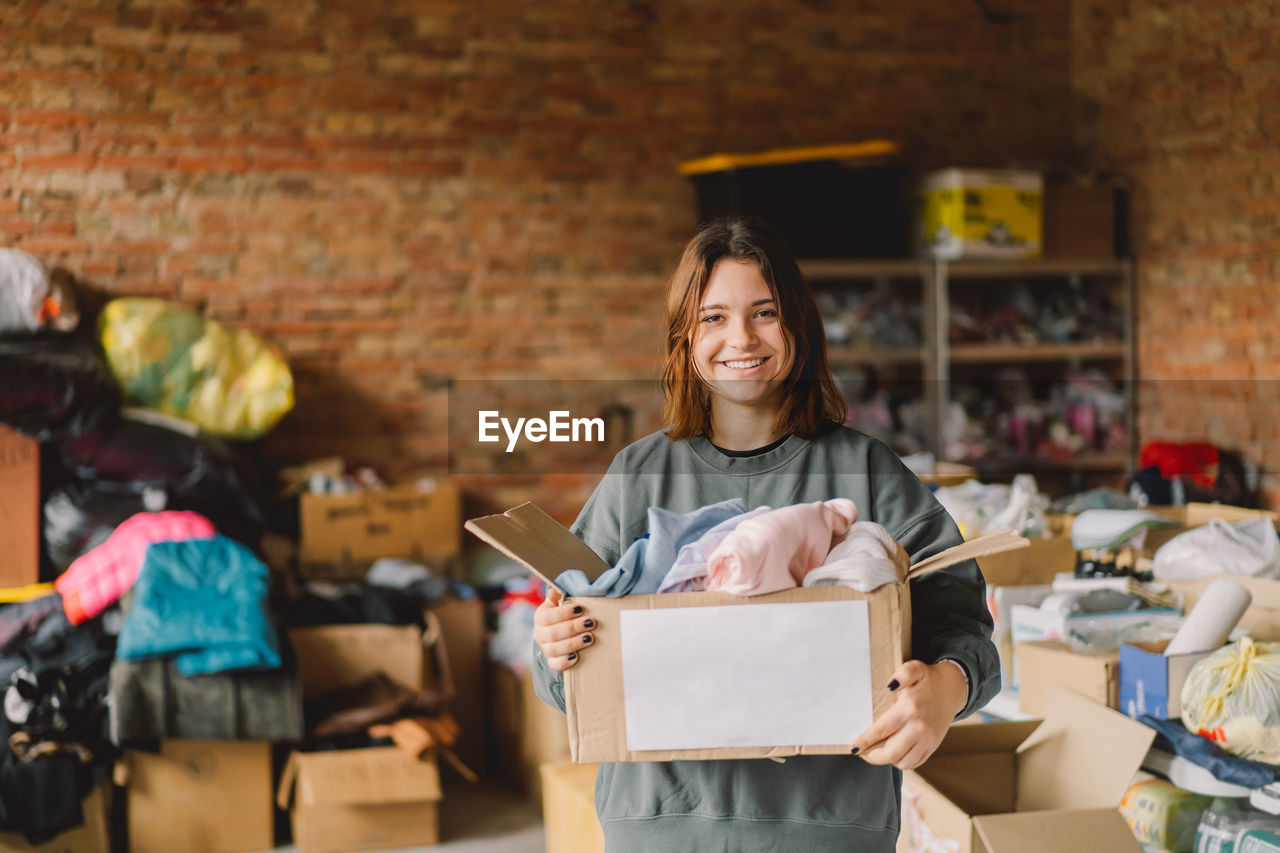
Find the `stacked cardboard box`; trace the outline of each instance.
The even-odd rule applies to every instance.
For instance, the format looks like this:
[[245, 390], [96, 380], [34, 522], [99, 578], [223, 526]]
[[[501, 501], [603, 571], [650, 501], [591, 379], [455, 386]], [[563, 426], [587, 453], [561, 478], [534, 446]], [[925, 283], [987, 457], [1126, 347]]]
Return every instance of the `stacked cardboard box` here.
[[174, 850], [225, 851], [248, 851], [274, 847], [274, 818], [272, 808], [272, 771], [270, 743], [251, 741], [190, 741], [162, 740], [158, 755], [129, 749], [124, 755], [121, 779], [126, 785], [129, 849], [134, 853], [167, 853]]
[[38, 581], [39, 565], [39, 444], [0, 423], [0, 542], [4, 542], [4, 559], [0, 560], [0, 588], [31, 585]]

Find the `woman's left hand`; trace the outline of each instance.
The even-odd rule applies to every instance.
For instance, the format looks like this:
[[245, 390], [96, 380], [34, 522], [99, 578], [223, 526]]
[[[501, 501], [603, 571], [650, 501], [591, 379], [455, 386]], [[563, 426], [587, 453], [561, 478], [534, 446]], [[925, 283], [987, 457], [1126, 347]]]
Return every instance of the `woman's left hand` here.
[[852, 752], [869, 763], [879, 765], [890, 764], [903, 770], [913, 769], [923, 764], [939, 745], [955, 717], [968, 702], [968, 686], [963, 670], [946, 660], [932, 665], [913, 660], [904, 663], [893, 675], [890, 686], [897, 694], [895, 703], [870, 727], [852, 742]]

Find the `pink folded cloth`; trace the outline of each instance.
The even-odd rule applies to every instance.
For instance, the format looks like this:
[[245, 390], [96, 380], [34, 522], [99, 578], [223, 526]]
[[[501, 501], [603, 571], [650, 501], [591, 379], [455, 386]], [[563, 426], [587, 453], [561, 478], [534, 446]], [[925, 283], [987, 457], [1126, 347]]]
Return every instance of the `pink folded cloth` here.
[[744, 596], [764, 594], [798, 586], [807, 572], [823, 563], [835, 539], [845, 534], [858, 517], [857, 507], [850, 499], [839, 499], [782, 507], [744, 521], [730, 533], [710, 555], [705, 588]]
[[68, 620], [74, 625], [100, 614], [134, 584], [150, 543], [210, 538], [217, 534], [213, 524], [201, 515], [188, 511], [166, 511], [155, 513], [138, 513], [118, 525], [106, 541], [77, 558], [55, 582], [55, 588], [63, 597], [63, 604]]

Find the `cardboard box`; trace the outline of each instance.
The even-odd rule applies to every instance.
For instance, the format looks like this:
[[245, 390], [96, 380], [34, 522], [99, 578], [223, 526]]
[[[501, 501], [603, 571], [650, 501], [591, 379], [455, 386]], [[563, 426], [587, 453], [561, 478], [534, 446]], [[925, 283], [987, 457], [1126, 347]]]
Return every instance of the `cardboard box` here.
[[[564, 675], [571, 757], [575, 762], [778, 757], [803, 754], [847, 754], [858, 720], [857, 713], [872, 719], [891, 707], [895, 697], [886, 686], [896, 668], [910, 655], [910, 585], [886, 585], [867, 595], [842, 586], [793, 589], [747, 599], [716, 592], [676, 593], [591, 599], [590, 612], [598, 621], [593, 648]], [[662, 681], [660, 698], [646, 693], [645, 700], [661, 699], [663, 718], [637, 713], [628, 721], [628, 704], [641, 702], [641, 697], [624, 692], [623, 618], [634, 611], [633, 627], [662, 620], [681, 622], [680, 638], [688, 626], [705, 630], [709, 622], [716, 621], [715, 639], [731, 648], [759, 645], [762, 638], [780, 649], [812, 648], [812, 623], [800, 618], [795, 607], [731, 616], [726, 608], [765, 608], [775, 604], [805, 604], [808, 618], [829, 618], [836, 609], [849, 643], [838, 664], [852, 668], [864, 661], [870, 677], [855, 682], [842, 678], [839, 687], [847, 693], [835, 715], [831, 680], [804, 655], [788, 656], [784, 666], [763, 671], [755, 653], [736, 657], [728, 669], [720, 659], [698, 658], [696, 645], [685, 647], [679, 655], [665, 654], [644, 643], [626, 650], [631, 659], [672, 673]], [[580, 569], [591, 580], [609, 568], [591, 549], [530, 502], [504, 513], [467, 521], [466, 528], [522, 564], [548, 584], [565, 569]], [[769, 735], [761, 737], [761, 714], [739, 714], [731, 727], [727, 718], [717, 718], [713, 732], [720, 745], [703, 747], [690, 742], [688, 722], [712, 719], [691, 708], [707, 694], [697, 676], [688, 675], [693, 664], [727, 679], [735, 686], [770, 693], [761, 703], [787, 704], [784, 733], [775, 726]], [[1009, 531], [958, 545], [911, 567], [910, 578], [1000, 549], [1024, 547], [1027, 540]], [[634, 748], [637, 727], [669, 719], [681, 721], [659, 733], [671, 745]], [[760, 626], [766, 620], [787, 623], [762, 634]], [[646, 640], [676, 636], [669, 631], [650, 632]], [[777, 690], [778, 677], [786, 678], [792, 688]], [[836, 732], [840, 737], [817, 738], [815, 731]]]
[[280, 808], [290, 810], [294, 845], [303, 853], [335, 853], [342, 851], [393, 848], [436, 844], [439, 840], [438, 804], [442, 796], [437, 764], [434, 757], [427, 761], [414, 760], [396, 747], [375, 748], [291, 754], [281, 778], [276, 801]]
[[1020, 644], [1014, 646], [1017, 663], [1019, 707], [1023, 713], [1034, 716], [1043, 716], [1047, 710], [1046, 705], [1051, 688], [1056, 685], [1070, 690], [1102, 705], [1113, 708], [1119, 708], [1119, 653], [1115, 650], [1084, 652], [1075, 652], [1065, 643], [1055, 640]]
[[931, 173], [922, 180], [920, 242], [922, 250], [938, 258], [994, 258], [1019, 259], [1040, 257], [1043, 227], [1043, 181], [1040, 173], [1015, 170], [987, 170], [950, 168]]
[[310, 577], [362, 578], [369, 563], [381, 557], [424, 559], [456, 556], [461, 548], [461, 501], [459, 488], [448, 480], [421, 481], [432, 485], [423, 489], [420, 483], [405, 484], [378, 491], [363, 491], [347, 495], [303, 494], [300, 499], [300, 532], [299, 561], [303, 574]]
[[65, 831], [43, 843], [33, 844], [19, 833], [0, 832], [0, 853], [111, 853], [109, 821], [112, 795], [112, 788], [109, 780], [104, 780], [92, 788], [82, 801], [84, 820], [82, 825]]
[[164, 740], [158, 754], [129, 750], [124, 753], [129, 849], [135, 853], [169, 853], [176, 850], [199, 851], [253, 851], [273, 848], [272, 773], [270, 743], [255, 741], [190, 741]]
[[483, 603], [477, 598], [467, 599], [449, 598], [432, 605], [428, 611], [438, 622], [454, 693], [451, 712], [461, 726], [461, 733], [453, 748], [462, 761], [477, 772], [485, 767], [487, 750], [486, 737], [489, 705], [486, 699], [486, 644]]
[[920, 768], [903, 774], [903, 828], [897, 848], [899, 852], [922, 850], [921, 840], [938, 839], [956, 853], [1024, 853], [1077, 853], [1081, 851], [1141, 851], [1117, 808], [1154, 738], [1155, 731], [1060, 687], [1050, 690], [1044, 722], [1013, 722], [952, 726], [938, 750]]
[[542, 765], [543, 810], [546, 841], [546, 853], [604, 853], [604, 839], [594, 804], [594, 787], [599, 764], [577, 765], [565, 762]]
[[18, 433], [4, 424], [0, 424], [0, 542], [4, 543], [5, 559], [0, 561], [0, 588], [24, 586], [37, 583], [39, 579], [39, 527], [40, 521], [39, 446], [37, 442]]
[[1051, 584], [1056, 574], [1064, 572], [1075, 572], [1076, 553], [1067, 535], [1041, 538], [1030, 538], [1027, 548], [982, 556], [978, 561], [988, 587], [1001, 586], [1023, 586]]
[[1126, 253], [1121, 249], [1127, 241], [1124, 223], [1117, 220], [1117, 195], [1124, 193], [1119, 187], [1107, 185], [1085, 185], [1060, 181], [1047, 181], [1044, 188], [1044, 214], [1043, 253], [1046, 258], [1061, 258], [1084, 259], [1121, 257]]
[[1280, 641], [1280, 580], [1255, 578], [1237, 575], [1217, 575], [1212, 577], [1194, 581], [1162, 581], [1180, 592], [1184, 600], [1184, 612], [1190, 612], [1213, 580], [1223, 577], [1243, 586], [1251, 593], [1252, 601], [1236, 627], [1245, 630], [1256, 640]]
[[1214, 503], [1192, 502], [1184, 505], [1168, 507], [1147, 507], [1148, 510], [1169, 518], [1186, 528], [1201, 526], [1214, 519], [1220, 519], [1232, 523], [1263, 517], [1269, 518], [1275, 521], [1280, 520], [1280, 514], [1273, 511], [1240, 507], [1224, 504]]
[[1205, 652], [1168, 656], [1163, 653], [1169, 640], [1151, 643], [1121, 643], [1119, 650], [1119, 709], [1128, 716], [1135, 719], [1142, 714], [1148, 714], [1159, 719], [1175, 719], [1181, 716], [1180, 698], [1184, 682], [1194, 664], [1213, 653]]
[[319, 626], [289, 629], [288, 633], [297, 657], [304, 700], [354, 686], [379, 671], [407, 687], [421, 689], [427, 682], [423, 630], [413, 625], [356, 624]]
[[528, 672], [518, 675], [508, 668], [499, 665], [492, 667], [492, 704], [495, 746], [500, 773], [535, 800], [543, 795], [541, 765], [567, 761], [570, 757], [569, 737], [565, 716], [538, 698], [535, 692], [532, 675]]

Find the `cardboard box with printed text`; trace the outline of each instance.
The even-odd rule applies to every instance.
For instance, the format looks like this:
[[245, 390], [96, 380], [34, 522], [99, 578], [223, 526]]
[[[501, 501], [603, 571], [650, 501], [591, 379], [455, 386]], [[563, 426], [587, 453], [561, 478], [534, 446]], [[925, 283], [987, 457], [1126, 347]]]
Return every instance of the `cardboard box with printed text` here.
[[952, 726], [937, 751], [921, 767], [903, 774], [903, 823], [897, 853], [921, 853], [926, 850], [949, 850], [958, 853], [1076, 853], [1080, 851], [1139, 852], [1141, 848], [1117, 809], [1155, 736], [1155, 731], [1058, 686], [1048, 693], [1044, 720]]
[[[792, 589], [746, 599], [715, 591], [590, 599], [590, 612], [598, 621], [592, 650], [564, 674], [571, 758], [574, 762], [741, 758], [848, 753], [849, 744], [861, 729], [843, 727], [863, 714], [867, 725], [895, 701], [886, 687], [895, 669], [910, 655], [911, 616], [909, 583], [885, 585], [867, 595], [843, 586]], [[468, 521], [466, 528], [522, 564], [549, 585], [566, 569], [579, 569], [592, 580], [609, 568], [590, 548], [530, 502], [509, 511]], [[673, 656], [660, 648], [663, 641], [683, 642], [687, 626], [704, 632], [729, 648], [780, 649], [786, 660], [766, 670], [752, 654], [739, 654], [728, 662], [685, 652]], [[950, 548], [911, 567], [909, 579], [997, 550], [1024, 547], [1026, 540], [1008, 530]], [[708, 688], [694, 673], [711, 672], [762, 698], [759, 705], [710, 719], [694, 708], [706, 708]], [[840, 622], [846, 641], [833, 650], [831, 641], [815, 644], [808, 617]], [[831, 664], [866, 668], [860, 680], [837, 678], [848, 699], [833, 701], [831, 672], [823, 668]], [[691, 742], [689, 722], [712, 722], [714, 746]], [[774, 712], [783, 707], [782, 722], [761, 735], [762, 707]], [[642, 693], [623, 688], [627, 678], [647, 688], [645, 712], [640, 712]], [[644, 632], [645, 627], [674, 622], [681, 629]], [[775, 604], [803, 606], [767, 610], [731, 612], [733, 608], [768, 608]], [[839, 738], [820, 739], [814, 731], [838, 732]], [[623, 638], [627, 632], [644, 640], [627, 645]], [[789, 684], [787, 690], [776, 687], [779, 677]], [[660, 715], [649, 710], [657, 704], [664, 708]]]
[[381, 490], [366, 490], [340, 495], [304, 493], [300, 499], [299, 567], [304, 577], [319, 577], [339, 579], [362, 579], [370, 563], [379, 558], [406, 558], [418, 560], [453, 557], [459, 553], [461, 546], [461, 497], [457, 485], [447, 480], [430, 480], [399, 485]]

